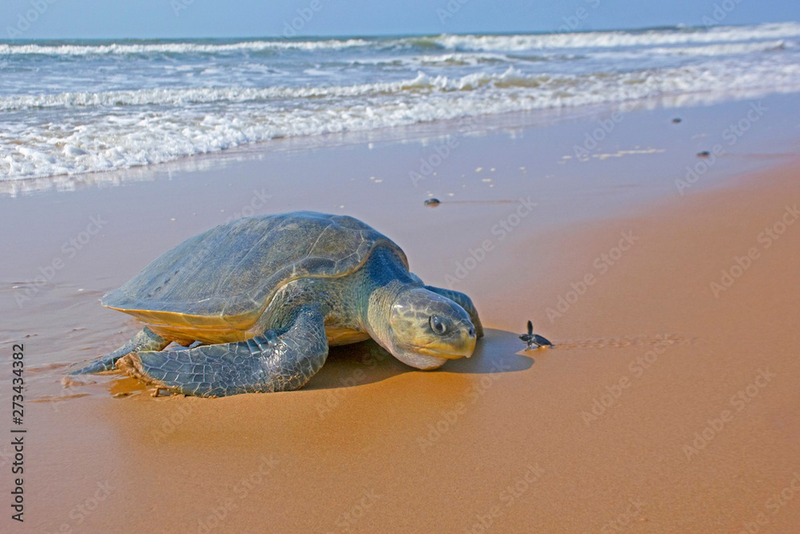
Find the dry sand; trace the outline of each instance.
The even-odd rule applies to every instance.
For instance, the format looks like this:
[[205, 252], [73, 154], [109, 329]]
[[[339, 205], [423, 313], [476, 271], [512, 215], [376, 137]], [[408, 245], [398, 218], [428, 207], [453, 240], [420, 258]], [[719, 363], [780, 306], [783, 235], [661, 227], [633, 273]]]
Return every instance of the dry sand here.
[[[0, 229], [26, 260], [10, 261], [3, 276], [4, 352], [12, 341], [25, 341], [30, 383], [27, 402], [26, 509], [24, 529], [3, 516], [1, 531], [26, 532], [795, 532], [800, 530], [800, 379], [797, 277], [800, 253], [798, 162], [732, 178], [730, 171], [713, 173], [681, 196], [672, 182], [694, 158], [661, 133], [663, 153], [637, 154], [570, 167], [551, 179], [536, 170], [539, 159], [555, 162], [569, 149], [543, 156], [533, 141], [560, 130], [550, 127], [462, 140], [462, 151], [438, 169], [457, 178], [411, 187], [406, 174], [429, 149], [392, 145], [371, 151], [349, 147], [280, 153], [227, 170], [216, 168], [109, 188], [91, 187], [73, 194], [50, 193], [3, 200], [3, 212], [22, 221], [14, 233]], [[303, 391], [208, 400], [182, 397], [153, 398], [134, 380], [104, 376], [62, 389], [60, 365], [101, 353], [135, 330], [134, 322], [100, 307], [95, 299], [125, 280], [164, 249], [250, 205], [260, 183], [272, 197], [258, 212], [306, 208], [355, 214], [399, 241], [416, 271], [435, 285], [450, 280], [474, 297], [488, 332], [474, 356], [428, 374], [409, 369], [368, 343], [336, 350], [322, 370]], [[80, 232], [96, 213], [109, 222], [20, 311], [12, 302], [26, 277], [62, 254], [61, 243]], [[527, 352], [518, 337], [528, 318], [557, 348]], [[670, 111], [629, 118], [630, 129], [667, 128]], [[494, 225], [513, 222], [530, 194], [539, 205], [501, 238]], [[329, 169], [333, 179], [312, 182], [309, 165]], [[9, 500], [8, 446], [3, 447], [3, 493]], [[684, 136], [702, 110], [682, 110]], [[446, 202], [434, 209], [421, 206], [429, 191]], [[723, 162], [731, 168], [753, 165], [744, 157]], [[511, 202], [455, 204], [456, 199]], [[581, 176], [594, 181], [578, 187], [572, 179]], [[758, 151], [743, 143], [739, 153]]]

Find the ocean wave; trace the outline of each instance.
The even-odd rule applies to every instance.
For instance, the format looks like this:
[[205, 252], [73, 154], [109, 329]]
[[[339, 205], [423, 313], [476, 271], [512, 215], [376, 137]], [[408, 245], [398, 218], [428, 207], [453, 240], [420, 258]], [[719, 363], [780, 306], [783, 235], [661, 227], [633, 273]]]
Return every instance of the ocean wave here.
[[564, 33], [532, 35], [443, 35], [433, 38], [424, 38], [419, 42], [432, 42], [445, 49], [475, 51], [522, 51], [548, 49], [593, 48], [605, 48], [703, 43], [742, 42], [740, 41], [788, 39], [800, 37], [800, 23], [788, 22], [742, 27], [716, 27], [708, 29], [686, 29], [652, 30], [637, 32], [626, 32], [620, 31]]
[[[244, 87], [209, 87], [153, 88], [121, 91], [71, 92], [48, 94], [0, 96], [0, 110], [5, 112], [55, 108], [115, 108], [160, 106], [185, 107], [195, 105], [226, 105], [250, 103], [254, 105], [287, 104], [300, 108], [306, 103], [334, 103], [341, 99], [364, 98], [403, 99], [404, 94], [420, 95], [481, 92], [491, 89], [505, 90], [518, 89], [535, 90], [557, 87], [568, 92], [597, 89], [611, 95], [624, 94], [628, 86], [658, 80], [659, 86], [652, 89], [672, 91], [706, 89], [727, 90], [735, 83], [739, 89], [762, 84], [794, 86], [800, 82], [800, 64], [761, 61], [751, 65], [739, 65], [734, 57], [724, 62], [712, 62], [671, 69], [641, 69], [613, 74], [601, 71], [572, 74], [525, 73], [512, 65], [502, 72], [477, 72], [460, 76], [449, 76], [442, 74], [429, 74], [419, 69], [415, 76], [395, 81], [346, 85], [311, 85], [300, 87], [283, 86], [256, 88]], [[697, 79], [708, 79], [708, 85], [696, 87]]]
[[416, 49], [423, 51], [446, 50], [466, 52], [522, 52], [536, 50], [590, 48], [604, 48], [738, 42], [765, 40], [794, 39], [800, 37], [800, 22], [787, 22], [738, 27], [732, 26], [680, 29], [658, 29], [642, 31], [600, 31], [567, 33], [494, 35], [462, 34], [391, 38], [333, 38], [316, 40], [266, 39], [231, 42], [171, 42], [75, 43], [52, 44], [42, 43], [0, 43], [0, 55], [39, 55], [62, 56], [175, 54], [206, 54], [292, 50], [315, 51], [354, 49], [371, 47], [378, 51]]
[[750, 43], [735, 43], [713, 44], [694, 46], [649, 47], [632, 50], [627, 49], [623, 51], [608, 51], [597, 53], [595, 57], [617, 58], [621, 55], [632, 58], [647, 56], [676, 56], [701, 57], [739, 55], [766, 52], [780, 51], [796, 47], [793, 43], [782, 40], [775, 41], [762, 41]]
[[243, 87], [160, 88], [123, 91], [87, 92], [70, 92], [55, 94], [31, 95], [17, 95], [0, 97], [0, 111], [15, 111], [40, 108], [85, 107], [159, 106], [163, 105], [178, 106], [193, 104], [218, 104], [300, 99], [313, 99], [370, 96], [397, 94], [408, 91], [418, 92], [427, 91], [452, 92], [457, 91], [472, 91], [486, 86], [507, 87], [537, 87], [549, 78], [541, 75], [526, 75], [510, 66], [505, 72], [499, 74], [475, 73], [459, 77], [449, 77], [445, 75], [430, 76], [420, 70], [415, 77], [397, 81], [366, 84], [292, 87], [247, 88]]
[[371, 42], [361, 39], [330, 39], [315, 41], [267, 40], [237, 42], [233, 43], [208, 44], [187, 42], [183, 43], [152, 43], [142, 44], [138, 43], [120, 44], [62, 44], [56, 45], [34, 44], [0, 44], [0, 55], [41, 55], [64, 56], [155, 54], [212, 54], [230, 52], [256, 52], [270, 50], [289, 50], [293, 49], [306, 51], [333, 50], [366, 46]]
[[497, 64], [520, 60], [525, 61], [542, 61], [550, 59], [543, 56], [531, 56], [512, 58], [504, 54], [479, 52], [465, 53], [453, 53], [428, 54], [409, 56], [395, 56], [368, 58], [360, 58], [352, 60], [349, 65], [353, 66], [364, 65], [380, 67], [406, 67], [410, 68], [432, 66], [473, 66]]
[[[84, 94], [83, 98], [112, 103], [125, 96], [134, 104], [150, 104], [141, 108], [86, 108], [61, 116], [57, 125], [49, 121], [0, 124], [0, 175], [14, 179], [119, 169], [170, 161], [185, 156], [213, 152], [270, 139], [380, 129], [427, 122], [538, 109], [628, 102], [654, 97], [684, 96], [691, 94], [723, 95], [732, 89], [771, 92], [800, 90], [800, 65], [760, 63], [735, 70], [735, 59], [728, 63], [716, 61], [661, 70], [647, 70], [614, 74], [530, 76], [511, 68], [500, 74], [477, 73], [461, 77], [431, 76], [421, 72], [414, 78], [390, 83], [305, 89], [310, 92], [325, 90], [326, 98], [293, 99], [291, 106], [266, 100], [255, 104], [246, 101], [254, 95], [249, 89], [227, 89], [136, 91], [120, 94]], [[74, 101], [75, 95], [60, 95], [65, 101]], [[284, 88], [280, 90], [297, 93], [297, 89]], [[195, 102], [214, 105], [190, 105]]]
[[538, 35], [441, 35], [437, 36], [300, 40], [201, 41], [45, 42], [0, 44], [0, 66], [0, 115], [0, 180], [79, 174], [136, 167], [278, 138], [295, 138], [343, 132], [369, 132], [419, 123], [548, 108], [568, 108], [598, 104], [714, 101], [738, 95], [800, 91], [800, 23], [786, 23], [739, 27], [696, 28]]

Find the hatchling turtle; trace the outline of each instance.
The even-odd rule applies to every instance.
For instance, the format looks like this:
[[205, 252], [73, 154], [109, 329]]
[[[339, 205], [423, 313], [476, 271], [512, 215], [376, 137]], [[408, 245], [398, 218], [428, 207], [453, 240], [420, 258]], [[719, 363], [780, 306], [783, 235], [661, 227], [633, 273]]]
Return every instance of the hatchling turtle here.
[[[99, 359], [73, 367], [71, 374], [95, 373], [119, 369], [136, 378], [173, 392], [197, 396], [216, 397], [243, 393], [287, 391], [302, 387], [325, 363], [330, 346], [354, 343], [371, 338], [403, 363], [422, 370], [438, 369], [450, 359], [470, 357], [483, 330], [475, 307], [467, 294], [426, 285], [409, 270], [407, 258], [398, 245], [366, 224], [352, 217], [308, 212], [295, 212], [238, 219], [218, 226], [189, 239], [154, 260], [130, 281], [103, 296], [102, 305], [135, 316], [145, 327], [121, 348]], [[190, 348], [164, 351], [171, 341]]]
[[520, 339], [526, 342], [527, 346], [526, 350], [530, 350], [534, 348], [545, 347], [553, 347], [552, 343], [547, 339], [540, 335], [534, 333], [533, 323], [529, 320], [527, 323], [527, 334], [518, 335]]

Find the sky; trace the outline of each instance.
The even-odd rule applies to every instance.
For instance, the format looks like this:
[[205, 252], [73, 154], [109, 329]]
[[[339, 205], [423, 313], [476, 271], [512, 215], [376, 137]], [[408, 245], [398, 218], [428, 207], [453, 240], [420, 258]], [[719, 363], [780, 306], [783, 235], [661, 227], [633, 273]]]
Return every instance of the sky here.
[[769, 22], [800, 21], [800, 0], [424, 0], [60, 0], [2, 0], [4, 6], [0, 10], [0, 39], [150, 38], [211, 37], [258, 37], [380, 35], [494, 32], [582, 31], [604, 29], [626, 29], [683, 24], [693, 26]]

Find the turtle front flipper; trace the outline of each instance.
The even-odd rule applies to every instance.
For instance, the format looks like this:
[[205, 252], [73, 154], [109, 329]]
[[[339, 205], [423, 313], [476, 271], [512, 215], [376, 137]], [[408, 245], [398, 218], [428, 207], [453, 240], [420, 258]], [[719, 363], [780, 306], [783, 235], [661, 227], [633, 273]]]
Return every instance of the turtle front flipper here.
[[450, 299], [462, 307], [467, 312], [474, 327], [477, 338], [482, 338], [484, 334], [483, 328], [477, 310], [469, 296], [463, 293], [457, 291], [425, 285], [425, 289]]
[[305, 306], [298, 309], [288, 329], [282, 332], [270, 330], [264, 334], [243, 342], [200, 346], [187, 350], [156, 352], [140, 352], [127, 355], [118, 362], [118, 367], [133, 377], [177, 393], [207, 397], [219, 397], [244, 393], [288, 391], [300, 388], [321, 368], [327, 358], [328, 348], [323, 316], [317, 308]]
[[124, 356], [133, 352], [142, 351], [160, 351], [171, 342], [157, 334], [150, 329], [145, 327], [121, 347], [108, 355], [92, 360], [78, 363], [70, 367], [67, 373], [73, 375], [99, 373], [114, 370], [116, 362]]

